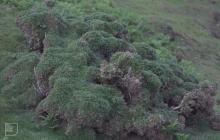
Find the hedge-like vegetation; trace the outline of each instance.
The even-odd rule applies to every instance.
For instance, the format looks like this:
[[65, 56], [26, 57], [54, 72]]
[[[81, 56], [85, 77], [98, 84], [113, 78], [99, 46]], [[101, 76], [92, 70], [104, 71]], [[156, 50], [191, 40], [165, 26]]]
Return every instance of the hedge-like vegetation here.
[[[176, 58], [162, 48], [163, 43], [156, 44], [151, 41], [146, 41], [141, 33], [137, 35], [130, 33], [131, 25], [136, 23], [130, 23], [126, 26], [123, 22], [125, 20], [101, 11], [102, 5], [96, 9], [86, 9], [91, 10], [89, 15], [83, 13], [87, 11], [79, 11], [71, 16], [65, 8], [63, 15], [56, 10], [65, 6], [72, 5], [73, 7], [84, 6], [82, 1], [63, 2], [58, 1], [54, 3], [46, 1], [46, 4], [39, 5], [27, 11], [25, 15], [19, 16], [17, 22], [18, 26], [23, 32], [27, 42], [29, 52], [22, 54], [17, 54], [12, 56], [5, 56], [5, 59], [10, 59], [8, 64], [0, 63], [3, 69], [0, 74], [1, 82], [0, 80], [1, 94], [13, 96], [17, 97], [17, 103], [24, 107], [35, 108], [38, 115], [44, 118], [48, 118], [59, 127], [63, 127], [67, 133], [73, 132], [77, 129], [87, 128], [96, 132], [115, 137], [126, 137], [131, 135], [135, 135], [153, 139], [165, 138], [170, 139], [174, 136], [163, 129], [175, 122], [184, 124], [195, 116], [194, 112], [199, 108], [205, 110], [207, 118], [212, 115], [212, 94], [207, 91], [201, 91], [203, 96], [198, 95], [200, 90], [196, 90], [196, 94], [198, 100], [203, 99], [209, 106], [200, 106], [203, 102], [195, 103], [196, 108], [191, 108], [188, 111], [188, 100], [193, 100], [188, 94], [199, 87], [199, 79], [190, 73], [187, 73], [185, 69]], [[178, 122], [178, 116], [182, 116], [186, 121], [182, 122]], [[206, 92], [208, 99], [204, 98]], [[76, 7], [73, 11], [78, 11]], [[177, 107], [178, 111], [173, 110]]]

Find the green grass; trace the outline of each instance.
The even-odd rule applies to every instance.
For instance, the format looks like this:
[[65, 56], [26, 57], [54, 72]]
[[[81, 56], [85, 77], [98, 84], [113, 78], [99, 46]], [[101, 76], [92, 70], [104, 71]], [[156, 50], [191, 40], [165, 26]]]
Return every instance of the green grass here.
[[0, 58], [3, 53], [5, 53], [5, 51], [14, 52], [22, 50], [22, 48], [24, 44], [24, 39], [23, 39], [21, 31], [16, 27], [16, 21], [15, 23], [16, 18], [14, 17], [18, 16], [16, 14], [18, 11], [12, 8], [8, 8], [10, 7], [0, 5], [0, 7], [2, 10], [0, 12], [0, 43]]

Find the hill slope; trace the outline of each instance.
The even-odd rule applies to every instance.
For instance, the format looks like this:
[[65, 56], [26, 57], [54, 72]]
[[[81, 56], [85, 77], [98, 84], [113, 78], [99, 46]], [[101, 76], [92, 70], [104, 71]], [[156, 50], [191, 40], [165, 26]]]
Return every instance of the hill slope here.
[[219, 11], [220, 2], [216, 1], [214, 2], [210, 0], [196, 0], [192, 1], [188, 0], [163, 0], [138, 0], [134, 1], [130, 0], [114, 0], [117, 7], [123, 8], [143, 16], [147, 17], [149, 23], [155, 25], [160, 24], [168, 25], [172, 27], [174, 32], [182, 36], [183, 39], [185, 39], [185, 44], [178, 44], [184, 51], [184, 58], [193, 61], [199, 71], [208, 79], [220, 82], [219, 74], [220, 70], [219, 63], [220, 65], [220, 42], [219, 38], [216, 38], [212, 33], [213, 22], [214, 18], [214, 14]]
[[[94, 133], [123, 134], [130, 136], [144, 135], [149, 123], [147, 119], [158, 115], [164, 117], [166, 124], [160, 124], [168, 129], [173, 126], [168, 125], [172, 119], [165, 116], [172, 112], [174, 119], [178, 113], [172, 111], [172, 107], [177, 106], [187, 90], [188, 94], [199, 85], [197, 80], [204, 79], [219, 81], [219, 72], [220, 42], [218, 38], [218, 33], [212, 31], [216, 23], [215, 13], [219, 4], [208, 1], [183, 1], [171, 0], [165, 1], [157, 0], [153, 1], [147, 0], [116, 0], [112, 3], [98, 2], [90, 5], [86, 2], [81, 5], [75, 5], [70, 2], [58, 2], [58, 6], [52, 10], [44, 9], [35, 2], [38, 11], [33, 14], [30, 8], [33, 3], [24, 1], [16, 5], [1, 5], [4, 10], [0, 12], [1, 24], [0, 57], [1, 79], [0, 83], [1, 89], [0, 111], [5, 112], [3, 121], [19, 121], [22, 125], [22, 130], [17, 139], [30, 139], [32, 134], [49, 139], [66, 139], [70, 137], [64, 136], [62, 130], [57, 132], [39, 128], [22, 120], [23, 117], [30, 121], [32, 116], [40, 116], [43, 120], [43, 126], [54, 129], [58, 125], [65, 128], [66, 135], [74, 125], [93, 129], [84, 132], [80, 139], [93, 139]], [[191, 133], [191, 139], [219, 139], [219, 133], [211, 130], [205, 125], [197, 126], [199, 129], [191, 127], [183, 132]], [[189, 66], [185, 66], [182, 59], [187, 59], [197, 66], [196, 70]], [[97, 11], [112, 12], [112, 15], [97, 13]], [[197, 79], [197, 70], [205, 76]], [[177, 58], [173, 57], [165, 48], [169, 48]], [[25, 112], [15, 113], [22, 108], [29, 109]], [[28, 25], [32, 26], [33, 34], [25, 29], [30, 29]], [[29, 113], [36, 107], [37, 114]], [[169, 105], [159, 104], [157, 100]], [[184, 85], [191, 83], [190, 88]], [[159, 124], [161, 119], [154, 121]], [[115, 115], [105, 115], [113, 112]], [[24, 34], [16, 27], [20, 27]], [[40, 97], [34, 96], [41, 93]], [[175, 102], [172, 97], [177, 97]], [[1, 106], [8, 110], [4, 111]], [[208, 95], [207, 103], [210, 101]], [[204, 112], [209, 111], [204, 108]], [[4, 132], [0, 128], [0, 133]], [[18, 12], [20, 16], [18, 21]], [[69, 27], [67, 32], [66, 27]]]

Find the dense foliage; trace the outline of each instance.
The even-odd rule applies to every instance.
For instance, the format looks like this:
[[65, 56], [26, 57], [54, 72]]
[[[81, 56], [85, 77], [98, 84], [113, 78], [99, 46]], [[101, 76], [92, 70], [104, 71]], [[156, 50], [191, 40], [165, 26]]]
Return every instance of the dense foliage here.
[[[89, 129], [95, 132], [107, 135], [113, 137], [127, 137], [133, 135], [154, 139], [174, 139], [176, 135], [165, 130], [167, 128], [175, 122], [179, 125], [187, 125], [190, 120], [195, 119], [202, 114], [204, 115], [203, 120], [209, 120], [209, 117], [213, 115], [213, 103], [212, 96], [216, 89], [211, 92], [200, 87], [198, 78], [187, 71], [185, 67], [162, 46], [169, 44], [169, 40], [166, 36], [162, 39], [149, 40], [144, 38], [143, 31], [139, 30], [131, 32], [135, 28], [137, 23], [135, 21], [128, 21], [122, 17], [117, 12], [112, 15], [108, 12], [112, 5], [107, 1], [96, 3], [98, 0], [92, 1], [59, 1], [45, 0], [45, 2], [36, 4], [32, 9], [27, 10], [25, 14], [18, 17], [17, 22], [18, 27], [23, 31], [27, 45], [27, 51], [23, 53], [8, 54], [3, 58], [10, 63], [1, 63], [0, 82], [1, 94], [8, 96], [14, 96], [18, 105], [23, 107], [36, 109], [40, 121], [48, 121], [47, 125], [51, 126], [62, 127], [67, 134], [76, 132], [79, 129]], [[195, 90], [198, 103], [193, 99]], [[7, 2], [19, 7], [12, 1]], [[193, 107], [190, 105], [192, 99], [194, 101]], [[184, 118], [184, 121], [179, 121], [179, 118]], [[208, 84], [207, 89], [211, 88]], [[104, 6], [109, 8], [103, 9]]]

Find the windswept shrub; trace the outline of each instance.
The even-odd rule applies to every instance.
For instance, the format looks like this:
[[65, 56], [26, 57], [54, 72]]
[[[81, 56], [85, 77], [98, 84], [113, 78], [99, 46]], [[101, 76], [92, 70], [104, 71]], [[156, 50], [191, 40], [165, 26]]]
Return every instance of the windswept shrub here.
[[119, 78], [123, 76], [123, 71], [115, 66], [114, 64], [108, 63], [104, 61], [101, 65], [100, 70], [100, 75], [103, 81], [103, 82], [112, 83], [112, 84], [118, 80]]
[[47, 32], [52, 31], [58, 34], [63, 34], [66, 29], [66, 24], [59, 15], [57, 15], [54, 13], [48, 12], [48, 10], [47, 8], [42, 6], [43, 7], [38, 8], [34, 8], [34, 9], [28, 12], [24, 15], [17, 18], [17, 25], [24, 33], [25, 38], [30, 50], [38, 51], [42, 53], [44, 49], [44, 39], [46, 38]]
[[85, 16], [85, 21], [94, 20], [94, 19], [99, 20], [105, 21], [108, 22], [112, 22], [116, 20], [116, 18], [111, 15], [104, 13], [100, 12], [96, 12], [94, 13], [93, 13], [90, 15], [86, 17]]
[[162, 84], [160, 79], [157, 75], [150, 71], [143, 71], [143, 75], [144, 83], [146, 83], [146, 85], [143, 85], [152, 92], [154, 92], [156, 94], [159, 90]]
[[1, 89], [2, 94], [6, 94], [14, 96], [21, 94], [27, 90], [26, 88], [30, 87], [33, 83], [34, 77], [33, 78], [33, 73], [28, 71], [22, 71], [24, 72], [19, 72], [13, 76], [14, 77], [10, 80], [10, 84], [9, 84], [5, 86]]
[[59, 114], [63, 112], [64, 109], [69, 111], [64, 113], [65, 117], [70, 124], [73, 120], [77, 126], [88, 127], [96, 127], [101, 130], [102, 126], [106, 119], [113, 119], [108, 116], [114, 117], [112, 118], [117, 117], [117, 112], [114, 113], [115, 116], [112, 116], [111, 111], [113, 114], [115, 108], [124, 108], [124, 101], [117, 92], [117, 90], [110, 88], [97, 85], [84, 85], [82, 84], [80, 89], [78, 89], [71, 84], [66, 81], [64, 81], [61, 79], [56, 81], [53, 89], [50, 94], [43, 102], [38, 105], [38, 111], [45, 110], [50, 111], [48, 112], [54, 113], [54, 111]]
[[34, 0], [2, 0], [4, 4], [8, 4], [13, 6], [21, 10], [25, 10], [30, 8], [34, 3]]
[[184, 82], [183, 84], [183, 88], [187, 90], [188, 91], [190, 91], [194, 89], [198, 88], [198, 84], [190, 82]]
[[16, 98], [16, 105], [22, 108], [30, 109], [31, 108], [35, 108], [41, 100], [42, 98], [42, 96], [36, 91], [34, 86], [30, 87], [24, 92]]
[[103, 83], [110, 84], [115, 84], [115, 85], [121, 92], [121, 93], [123, 96], [126, 103], [129, 104], [133, 103], [134, 100], [138, 98], [142, 89], [142, 79], [141, 75], [138, 75], [138, 73], [133, 72], [131, 68], [126, 69], [122, 69], [117, 65], [113, 63], [105, 64], [104, 62], [101, 66], [101, 80]]
[[102, 31], [92, 31], [88, 32], [81, 37], [78, 44], [83, 47], [89, 47], [93, 52], [94, 53], [99, 53], [96, 55], [98, 55], [105, 58], [109, 59], [112, 54], [118, 51], [124, 51], [128, 49], [129, 48], [129, 44], [126, 42], [120, 39], [118, 39], [107, 33]]
[[118, 38], [125, 39], [127, 39], [127, 32], [128, 32], [125, 27], [125, 26], [116, 22], [108, 22], [100, 20], [96, 20], [98, 19], [89, 21], [90, 27], [93, 30], [99, 30], [107, 32]]
[[215, 85], [209, 85], [206, 87], [201, 87], [192, 91], [187, 93], [183, 98], [180, 104], [174, 109], [179, 111], [179, 114], [186, 118], [184, 123], [187, 125], [191, 125], [192, 120], [197, 120], [197, 121], [202, 119], [203, 120], [209, 121], [210, 117], [212, 117], [214, 114], [213, 105], [214, 107], [214, 100], [213, 96], [214, 96], [217, 90], [217, 85], [213, 84]]
[[72, 30], [70, 31], [72, 31], [77, 35], [75, 36], [80, 37], [84, 34], [89, 31], [90, 28], [88, 23], [85, 22], [78, 19], [74, 20], [74, 21], [70, 23], [70, 26]]
[[160, 47], [167, 45], [168, 43], [169, 45], [170, 39], [170, 37], [169, 36], [162, 33], [158, 33], [160, 34], [157, 34], [153, 36], [149, 39], [150, 43], [150, 45], [156, 48], [161, 49], [165, 49]]
[[133, 45], [139, 55], [141, 55], [143, 58], [151, 60], [156, 60], [157, 58], [156, 50], [150, 46], [144, 43], [133, 43]]
[[114, 54], [112, 55], [114, 56], [112, 56], [110, 61], [117, 67], [121, 69], [121, 70], [126, 72], [127, 71], [130, 69], [134, 71], [135, 72], [139, 72], [142, 68], [141, 58], [137, 55], [133, 53], [129, 52], [118, 52]]
[[[4, 56], [4, 60], [8, 58], [9, 65], [2, 63], [0, 67], [4, 68], [0, 75], [0, 79], [1, 93], [8, 94], [14, 94], [19, 105], [27, 108], [37, 106], [36, 111], [41, 121], [45, 122], [46, 126], [57, 128], [61, 126], [66, 130], [66, 134], [79, 130], [88, 129], [94, 134], [95, 132], [119, 138], [134, 135], [150, 139], [172, 139], [173, 135], [163, 131], [164, 126], [168, 126], [178, 118], [177, 113], [172, 110], [178, 105], [179, 112], [185, 116], [187, 121], [195, 114], [194, 110], [198, 108], [207, 116], [211, 115], [212, 106], [212, 98], [206, 95], [205, 92], [212, 93], [204, 86], [202, 90], [202, 94], [186, 94], [186, 92], [193, 91], [198, 83], [196, 77], [191, 78], [192, 73], [187, 71], [171, 54], [167, 49], [161, 47], [167, 44], [166, 36], [160, 36], [148, 42], [133, 43], [129, 42], [129, 34], [127, 30], [140, 25], [137, 20], [128, 18], [128, 22], [126, 26], [122, 23], [118, 22], [115, 17], [106, 13], [97, 12], [99, 8], [102, 9], [108, 1], [100, 2], [98, 5], [99, 0], [86, 1], [82, 0], [71, 1], [67, 0], [63, 1], [59, 0], [53, 6], [39, 5], [22, 16], [18, 18], [17, 23], [20, 28], [24, 33], [29, 46], [33, 50], [35, 49], [41, 53], [32, 52], [11, 56], [13, 57]], [[193, 97], [198, 97], [198, 101], [194, 101]], [[191, 107], [191, 101], [196, 102]], [[26, 97], [29, 100], [22, 102]], [[143, 21], [140, 26], [145, 26]], [[142, 42], [146, 39], [139, 38]], [[119, 19], [123, 22], [127, 19]], [[140, 32], [142, 38], [143, 32]]]
[[18, 54], [14, 55], [13, 61], [0, 72], [0, 86], [1, 90], [0, 93], [6, 97], [14, 98], [14, 100], [10, 102], [16, 106], [12, 106], [16, 108], [19, 107], [35, 107], [40, 99], [40, 95], [37, 94], [34, 88], [35, 83], [34, 72], [33, 74], [34, 68], [37, 64], [39, 60], [39, 56], [33, 53], [25, 54], [24, 52], [21, 56], [21, 53], [20, 55]]
[[[38, 55], [31, 53], [29, 54], [23, 54], [23, 56], [21, 56], [15, 59], [15, 61], [14, 61], [4, 68], [0, 73], [0, 79], [4, 84], [1, 86], [5, 86], [10, 83], [11, 83], [11, 86], [18, 86], [24, 82], [23, 80], [31, 80], [33, 76], [33, 72], [32, 74], [34, 67], [38, 62], [39, 60]], [[16, 84], [14, 83], [12, 82], [16, 82]], [[13, 89], [13, 90], [17, 90], [16, 89]], [[22, 90], [24, 88], [23, 86]], [[21, 89], [17, 89], [18, 90], [20, 90]], [[28, 84], [30, 84], [29, 82]], [[27, 76], [24, 76], [25, 75]]]
[[54, 7], [55, 3], [56, 4], [55, 0], [44, 0], [44, 1], [46, 5], [46, 6], [51, 8]]
[[193, 65], [192, 62], [186, 60], [182, 60], [179, 65], [182, 67], [185, 74], [185, 79], [184, 77], [185, 81], [196, 83], [199, 83], [198, 79], [199, 80], [200, 80], [200, 76], [198, 72]]
[[101, 83], [101, 78], [100, 69], [96, 67], [92, 66], [91, 65], [88, 69], [87, 74], [86, 73], [88, 81], [97, 83]]
[[131, 70], [127, 70], [129, 71], [120, 79], [119, 80], [118, 87], [121, 91], [123, 95], [126, 102], [126, 103], [131, 104], [134, 100], [138, 98], [140, 94], [140, 92], [142, 89], [142, 87], [141, 76], [135, 75]]
[[155, 62], [146, 61], [145, 66], [146, 69], [150, 70], [155, 74], [159, 76], [162, 82], [162, 88], [165, 89], [170, 88], [174, 86], [174, 88], [177, 84], [178, 85], [182, 83], [182, 80], [176, 76], [175, 75], [172, 70], [169, 66], [169, 65], [161, 63]]

